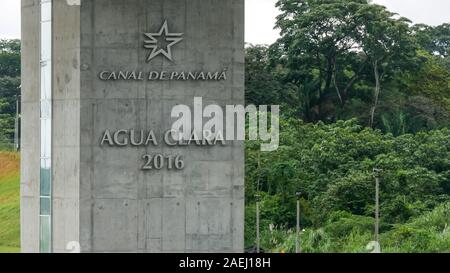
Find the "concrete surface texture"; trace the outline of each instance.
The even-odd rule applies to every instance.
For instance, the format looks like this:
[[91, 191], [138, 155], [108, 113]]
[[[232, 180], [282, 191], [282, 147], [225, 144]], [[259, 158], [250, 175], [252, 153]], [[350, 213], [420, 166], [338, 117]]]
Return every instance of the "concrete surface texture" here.
[[21, 148], [21, 206], [21, 252], [39, 252], [39, 197], [40, 191], [39, 187], [40, 169], [40, 127], [40, 95], [39, 91], [40, 81], [40, 66], [39, 35], [40, 31], [39, 18], [39, 0], [22, 0], [22, 37], [21, 41], [22, 93]]
[[[65, 253], [67, 244], [72, 241], [80, 242], [82, 252], [242, 252], [244, 240], [244, 151], [242, 142], [230, 142], [225, 146], [204, 147], [200, 146], [170, 147], [160, 142], [158, 146], [128, 146], [123, 147], [99, 145], [105, 130], [153, 130], [159, 139], [175, 120], [170, 118], [172, 107], [179, 104], [193, 105], [194, 97], [203, 97], [203, 105], [210, 104], [227, 105], [244, 103], [244, 0], [82, 0], [80, 5], [70, 5], [64, 0], [54, 0], [53, 60], [53, 251]], [[39, 100], [37, 90], [39, 85], [38, 0], [22, 0], [23, 56], [23, 139], [21, 191], [22, 197], [22, 252], [38, 252], [39, 246], [39, 137]], [[105, 81], [98, 78], [101, 71], [140, 71], [146, 73], [152, 71], [221, 71], [226, 69], [227, 79], [222, 81], [130, 80]], [[170, 33], [182, 33], [183, 40], [172, 47], [173, 62], [161, 54], [147, 62], [151, 49], [144, 48], [145, 33], [157, 33], [166, 21]], [[181, 155], [185, 162], [184, 170], [142, 170], [144, 154], [154, 155], [159, 153], [166, 155]]]

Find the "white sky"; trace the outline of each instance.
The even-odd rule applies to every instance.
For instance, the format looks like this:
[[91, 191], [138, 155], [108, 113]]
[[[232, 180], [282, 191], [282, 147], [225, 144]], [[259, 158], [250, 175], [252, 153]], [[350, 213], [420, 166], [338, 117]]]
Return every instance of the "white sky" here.
[[[245, 28], [246, 36], [246, 42], [256, 44], [269, 44], [275, 41], [278, 37], [278, 31], [273, 29], [278, 10], [274, 6], [276, 0], [246, 0], [246, 24]], [[432, 25], [438, 25], [446, 22], [450, 23], [450, 0], [374, 0], [374, 2], [387, 6], [390, 10], [410, 19], [416, 23], [424, 23]], [[20, 4], [21, 0], [0, 0], [0, 38], [20, 38]]]

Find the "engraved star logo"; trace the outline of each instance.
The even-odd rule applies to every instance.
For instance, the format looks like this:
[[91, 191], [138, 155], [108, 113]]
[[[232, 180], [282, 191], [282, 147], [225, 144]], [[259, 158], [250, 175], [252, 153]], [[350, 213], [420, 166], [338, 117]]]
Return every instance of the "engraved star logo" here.
[[145, 38], [144, 43], [144, 48], [153, 50], [148, 54], [147, 61], [148, 63], [154, 58], [159, 55], [165, 56], [168, 60], [173, 61], [172, 54], [172, 47], [182, 41], [183, 39], [182, 37], [183, 33], [170, 33], [168, 29], [168, 24], [166, 19], [158, 33], [144, 33]]

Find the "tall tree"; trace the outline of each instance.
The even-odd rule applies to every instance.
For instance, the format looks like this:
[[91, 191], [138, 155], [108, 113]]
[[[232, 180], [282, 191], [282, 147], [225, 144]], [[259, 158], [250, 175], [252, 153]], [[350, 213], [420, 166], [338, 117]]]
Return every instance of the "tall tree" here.
[[450, 23], [446, 23], [435, 27], [422, 24], [418, 24], [413, 26], [413, 32], [420, 46], [431, 54], [445, 58], [449, 56], [450, 52]]
[[373, 100], [370, 112], [370, 117], [369, 126], [373, 128], [376, 111], [382, 87], [382, 82], [386, 76], [388, 78], [393, 76], [395, 71], [405, 67], [410, 61], [414, 60], [415, 53], [417, 48], [411, 33], [409, 26], [410, 21], [404, 17], [396, 18], [394, 13], [390, 12], [383, 6], [371, 4], [361, 6], [356, 16], [359, 18], [356, 35], [357, 35], [363, 52], [367, 61], [372, 68], [375, 85], [373, 95]]
[[276, 3], [282, 12], [277, 21], [277, 26], [281, 31], [281, 38], [271, 47], [276, 65], [283, 67], [282, 73], [284, 80], [296, 86], [304, 111], [304, 119], [308, 121], [332, 121], [338, 118], [337, 111], [344, 108], [349, 100], [353, 97], [358, 97], [356, 86], [361, 90], [361, 85], [373, 84], [373, 90], [369, 106], [369, 125], [373, 127], [383, 85], [393, 81], [395, 77], [418, 64], [415, 55], [417, 47], [411, 32], [408, 20], [388, 11], [385, 7], [370, 3], [366, 0], [281, 0]]
[[349, 68], [348, 64], [356, 61], [355, 51], [358, 47], [358, 41], [354, 35], [359, 22], [357, 11], [361, 9], [361, 5], [367, 5], [367, 0], [279, 0], [277, 5], [283, 13], [277, 19], [277, 26], [281, 31], [281, 37], [273, 47], [277, 50], [281, 51], [280, 55], [286, 58], [284, 65], [285, 69], [286, 80], [296, 85], [304, 101], [305, 115], [307, 120], [312, 121], [334, 119], [333, 113], [335, 101], [337, 105], [344, 105], [348, 99], [348, 92], [360, 75], [361, 66], [357, 64], [349, 67], [357, 70], [356, 73], [343, 73]]
[[292, 99], [292, 95], [288, 92], [289, 90], [283, 87], [281, 83], [275, 77], [275, 76], [268, 66], [269, 49], [268, 46], [262, 45], [247, 45], [246, 49], [245, 64], [246, 69], [245, 72], [245, 87], [246, 91], [245, 94], [246, 104], [265, 105], [270, 105], [274, 103], [282, 104], [287, 103]]

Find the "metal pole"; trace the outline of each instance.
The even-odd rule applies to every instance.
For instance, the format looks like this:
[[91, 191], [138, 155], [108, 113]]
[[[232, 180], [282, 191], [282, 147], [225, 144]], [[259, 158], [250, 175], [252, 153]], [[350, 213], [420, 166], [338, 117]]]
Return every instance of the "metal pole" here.
[[256, 195], [256, 249], [257, 253], [260, 253], [260, 232], [259, 209], [259, 195]]
[[377, 175], [375, 178], [375, 196], [376, 200], [375, 215], [375, 240], [378, 244], [379, 242], [379, 178]]
[[19, 96], [16, 96], [16, 107], [15, 124], [14, 142], [14, 147], [16, 151], [17, 152], [19, 148], [19, 143], [18, 139], [19, 133], [19, 121], [18, 123], [19, 117]]
[[297, 199], [297, 211], [296, 228], [296, 253], [301, 253], [300, 240], [300, 197], [301, 193], [299, 192], [296, 193]]
[[259, 174], [260, 166], [260, 157], [261, 155], [259, 151], [258, 153], [258, 163], [257, 161], [258, 167], [257, 165], [258, 171], [258, 177], [256, 193], [255, 197], [256, 199], [256, 252], [259, 253], [260, 253], [260, 219], [259, 207], [260, 197], [259, 193], [260, 189], [260, 172]]
[[380, 244], [379, 239], [379, 227], [380, 219], [379, 221], [380, 201], [379, 203], [380, 195], [380, 175], [382, 171], [383, 170], [379, 169], [374, 168], [373, 170], [375, 181], [375, 241], [378, 245]]

